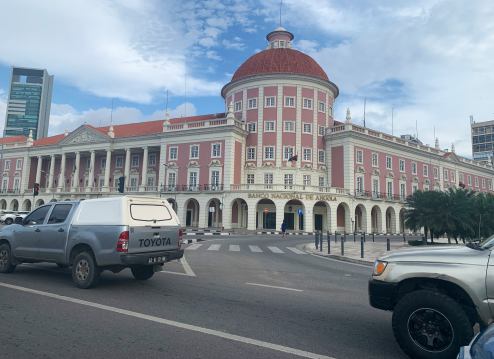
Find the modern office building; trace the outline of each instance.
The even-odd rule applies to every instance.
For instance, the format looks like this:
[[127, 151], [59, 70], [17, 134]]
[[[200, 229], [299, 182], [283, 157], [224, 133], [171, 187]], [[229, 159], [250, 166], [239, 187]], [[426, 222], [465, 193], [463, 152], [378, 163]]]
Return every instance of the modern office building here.
[[[404, 210], [406, 197], [418, 190], [428, 191], [462, 187], [476, 191], [494, 193], [493, 184], [494, 171], [493, 166], [459, 156], [454, 152], [424, 145], [411, 136], [402, 138], [354, 124], [349, 110], [345, 119], [338, 121], [333, 118], [333, 106], [339, 92], [338, 88], [314, 59], [292, 48], [293, 35], [281, 27], [267, 35], [268, 47], [242, 63], [221, 91], [226, 112], [99, 127], [83, 125], [73, 131], [35, 140], [30, 137], [0, 139], [4, 154], [0, 161], [0, 209], [28, 210], [48, 202], [120, 195], [118, 188], [119, 177], [125, 176], [125, 192], [136, 195], [160, 196], [172, 204], [183, 226], [195, 228], [223, 228], [227, 230], [278, 231], [284, 219], [289, 230], [310, 233], [316, 230], [346, 232], [358, 231], [395, 233], [404, 231]], [[39, 195], [33, 199], [33, 186], [39, 184]]]
[[29, 132], [32, 131], [32, 138], [37, 139], [42, 138], [47, 136], [48, 132], [53, 82], [53, 75], [49, 75], [46, 70], [26, 68], [12, 67], [11, 81], [4, 130], [4, 137], [21, 136], [29, 136]]
[[494, 149], [494, 121], [475, 122], [471, 119], [472, 152], [474, 161], [475, 160], [483, 162], [488, 162], [493, 163]]

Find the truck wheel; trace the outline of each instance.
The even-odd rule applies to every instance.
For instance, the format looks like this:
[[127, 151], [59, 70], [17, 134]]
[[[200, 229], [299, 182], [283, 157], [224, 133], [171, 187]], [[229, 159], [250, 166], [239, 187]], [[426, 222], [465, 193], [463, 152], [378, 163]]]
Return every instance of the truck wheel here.
[[153, 266], [139, 266], [137, 267], [132, 267], [131, 270], [133, 275], [135, 279], [140, 280], [147, 280], [151, 278], [154, 274], [154, 270]]
[[84, 251], [76, 255], [76, 256], [72, 264], [72, 277], [73, 281], [77, 287], [84, 289], [89, 288], [97, 284], [100, 274], [100, 270], [97, 265], [92, 254], [88, 252]]
[[6, 225], [11, 225], [13, 223], [13, 219], [11, 218], [6, 218], [4, 222]]
[[468, 317], [461, 306], [454, 300], [445, 294], [428, 290], [418, 290], [404, 296], [395, 306], [392, 319], [392, 325], [395, 337], [402, 350], [412, 358], [431, 359], [455, 358], [459, 352], [460, 346], [466, 345], [473, 336], [473, 330]]
[[10, 273], [14, 271], [16, 267], [17, 266], [12, 263], [12, 256], [10, 246], [6, 243], [4, 243], [0, 245], [0, 273]]

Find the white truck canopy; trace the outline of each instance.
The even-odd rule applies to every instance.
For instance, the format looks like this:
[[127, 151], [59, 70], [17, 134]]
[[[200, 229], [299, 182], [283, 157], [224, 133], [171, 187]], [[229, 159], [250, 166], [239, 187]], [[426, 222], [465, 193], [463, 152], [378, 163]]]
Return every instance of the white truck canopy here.
[[121, 196], [117, 197], [111, 197], [85, 200], [80, 203], [72, 220], [72, 225], [117, 225], [140, 226], [179, 226], [179, 220], [168, 201], [165, 199], [155, 197], [133, 196]]

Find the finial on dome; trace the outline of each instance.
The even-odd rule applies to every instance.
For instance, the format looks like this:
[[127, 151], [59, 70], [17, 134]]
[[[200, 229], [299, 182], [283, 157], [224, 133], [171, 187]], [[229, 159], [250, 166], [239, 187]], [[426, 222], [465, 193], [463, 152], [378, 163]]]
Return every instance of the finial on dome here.
[[346, 115], [346, 119], [345, 123], [350, 124], [352, 122], [350, 110], [351, 109], [347, 108]]
[[109, 129], [107, 133], [107, 134], [110, 138], [114, 138], [114, 129], [113, 125], [110, 125]]
[[454, 153], [455, 153], [455, 147], [454, 143], [452, 143], [451, 148], [451, 152]]
[[64, 134], [65, 137], [67, 137], [69, 133], [67, 129], [65, 129]]
[[294, 39], [294, 35], [283, 27], [279, 26], [279, 27], [267, 34], [266, 38], [269, 42], [268, 49], [283, 48], [292, 48], [292, 43], [290, 42]]
[[435, 143], [435, 149], [439, 149], [439, 140], [436, 136]]
[[33, 132], [31, 128], [29, 131], [29, 134], [27, 140], [27, 144], [28, 146], [32, 146], [34, 141], [33, 136]]

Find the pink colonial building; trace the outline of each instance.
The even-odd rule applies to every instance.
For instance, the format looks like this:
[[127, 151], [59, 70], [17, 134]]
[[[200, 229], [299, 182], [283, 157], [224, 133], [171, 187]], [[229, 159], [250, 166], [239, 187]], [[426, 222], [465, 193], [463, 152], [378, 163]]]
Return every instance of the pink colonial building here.
[[[352, 124], [349, 110], [344, 124], [333, 119], [333, 105], [339, 91], [321, 67], [309, 56], [292, 48], [293, 35], [281, 27], [267, 35], [268, 47], [246, 60], [220, 92], [225, 100], [226, 113], [99, 127], [84, 125], [71, 132], [37, 140], [23, 137], [4, 138], [0, 140], [2, 155], [0, 160], [1, 182], [0, 209], [27, 210], [53, 200], [79, 199], [118, 195], [117, 184], [120, 177], [125, 177], [125, 193], [160, 196], [172, 203], [185, 227], [261, 230], [278, 230], [284, 219], [290, 230], [308, 232], [318, 230], [398, 233], [404, 231], [402, 213], [405, 197], [417, 190], [443, 190], [461, 185], [476, 191], [493, 192], [493, 167], [458, 156], [454, 153], [423, 145], [412, 139], [408, 140]], [[40, 195], [33, 197], [34, 183], [40, 184]]]

